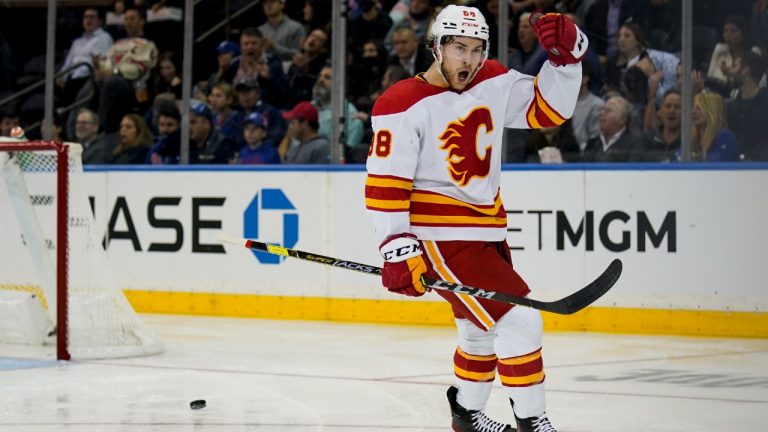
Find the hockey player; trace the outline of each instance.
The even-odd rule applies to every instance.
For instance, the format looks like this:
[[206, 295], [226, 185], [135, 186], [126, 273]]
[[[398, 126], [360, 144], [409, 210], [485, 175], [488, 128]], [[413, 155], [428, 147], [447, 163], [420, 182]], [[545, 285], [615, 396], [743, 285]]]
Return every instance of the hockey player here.
[[[543, 47], [549, 52], [549, 60], [536, 77], [524, 75], [487, 59], [489, 47], [488, 25], [477, 8], [450, 5], [441, 11], [432, 25], [428, 44], [435, 60], [427, 72], [395, 84], [378, 99], [371, 114], [374, 134], [367, 161], [366, 204], [384, 260], [382, 283], [391, 292], [417, 297], [426, 293], [419, 276], [423, 275], [519, 296], [528, 295], [529, 288], [514, 269], [505, 239], [507, 224], [499, 188], [503, 128], [544, 128], [559, 125], [572, 115], [581, 83], [581, 60], [587, 48], [587, 39], [571, 20], [560, 14], [534, 14], [533, 25]], [[542, 320], [537, 310], [442, 291], [438, 293], [452, 305], [458, 329], [458, 346], [453, 357], [457, 386], [448, 390], [454, 432], [490, 432], [515, 431], [513, 427], [490, 419], [484, 412], [496, 372], [512, 404], [518, 432], [555, 431], [545, 414], [544, 375], [541, 352]]]

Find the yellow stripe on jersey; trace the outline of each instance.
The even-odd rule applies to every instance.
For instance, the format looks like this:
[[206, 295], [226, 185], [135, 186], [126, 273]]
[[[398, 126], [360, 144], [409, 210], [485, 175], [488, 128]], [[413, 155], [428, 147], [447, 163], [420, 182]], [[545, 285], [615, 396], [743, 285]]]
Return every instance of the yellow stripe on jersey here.
[[541, 350], [531, 354], [518, 357], [507, 358], [503, 359], [499, 359], [498, 362], [502, 364], [511, 366], [529, 363], [538, 359], [541, 357]]
[[530, 127], [534, 129], [538, 129], [542, 128], [541, 124], [539, 123], [537, 118], [536, 117], [536, 104], [534, 100], [529, 108], [527, 115], [527, 120]]
[[506, 225], [506, 217], [455, 216], [422, 215], [410, 214], [410, 220], [412, 223], [435, 224], [441, 224], [486, 225]]
[[395, 179], [391, 178], [373, 177], [369, 175], [366, 180], [366, 186], [377, 187], [386, 187], [402, 189], [411, 190], [413, 187], [413, 181]]
[[485, 372], [473, 372], [465, 370], [454, 365], [454, 369], [456, 376], [466, 379], [470, 380], [481, 381], [492, 381], [495, 377], [495, 371]]
[[533, 374], [525, 376], [517, 377], [513, 377], [505, 376], [500, 374], [500, 380], [504, 385], [515, 386], [522, 386], [536, 384], [541, 382], [544, 378], [544, 371]]
[[[487, 329], [490, 329], [495, 323], [488, 313], [486, 312], [475, 298], [466, 294], [455, 293], [469, 309]], [[428, 256], [434, 265], [436, 271], [443, 280], [453, 283], [459, 283], [451, 275], [451, 274], [446, 268], [439, 254], [433, 241], [423, 241]]]
[[405, 211], [409, 210], [410, 206], [410, 201], [406, 200], [385, 200], [366, 198], [365, 201], [367, 208], [371, 208], [391, 210], [401, 210]]
[[411, 201], [416, 202], [435, 204], [454, 205], [469, 208], [479, 213], [491, 216], [496, 215], [501, 207], [502, 203], [500, 196], [497, 196], [493, 207], [482, 207], [461, 201], [457, 199], [443, 195], [439, 195], [430, 193], [425, 193], [414, 190], [411, 195]]

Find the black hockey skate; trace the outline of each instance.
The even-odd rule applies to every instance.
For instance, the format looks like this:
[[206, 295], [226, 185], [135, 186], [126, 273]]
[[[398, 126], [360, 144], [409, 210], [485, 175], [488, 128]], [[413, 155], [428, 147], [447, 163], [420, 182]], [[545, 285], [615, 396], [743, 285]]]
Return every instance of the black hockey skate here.
[[456, 432], [516, 432], [516, 429], [507, 424], [501, 423], [490, 419], [483, 411], [467, 410], [457, 403], [457, 398], [458, 390], [455, 386], [451, 386], [446, 393], [450, 404], [452, 415], [452, 429]]
[[556, 432], [556, 429], [552, 426], [547, 417], [546, 414], [542, 414], [541, 416], [522, 419], [516, 417], [517, 429], [518, 432]]

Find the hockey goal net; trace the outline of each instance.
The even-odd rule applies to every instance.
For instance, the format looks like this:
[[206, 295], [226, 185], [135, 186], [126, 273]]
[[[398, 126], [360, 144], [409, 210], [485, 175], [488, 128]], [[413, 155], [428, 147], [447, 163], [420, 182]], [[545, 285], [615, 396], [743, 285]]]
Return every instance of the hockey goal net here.
[[67, 360], [71, 357], [77, 359], [127, 357], [159, 353], [164, 349], [155, 332], [144, 325], [127, 300], [110, 272], [100, 233], [96, 229], [92, 210], [85, 192], [80, 145], [47, 141], [20, 142], [3, 139], [0, 143], [0, 343], [56, 343], [57, 358]]

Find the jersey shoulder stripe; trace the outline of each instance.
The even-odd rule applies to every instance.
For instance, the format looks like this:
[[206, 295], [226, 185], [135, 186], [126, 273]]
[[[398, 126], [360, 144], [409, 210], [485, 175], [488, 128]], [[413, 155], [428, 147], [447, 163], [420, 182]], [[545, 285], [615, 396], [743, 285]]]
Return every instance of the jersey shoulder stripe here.
[[[423, 99], [431, 96], [450, 91], [450, 89], [436, 86], [428, 83], [422, 79], [414, 77], [398, 82], [384, 92], [377, 100], [373, 108], [372, 115], [377, 116], [401, 113], [406, 111], [411, 107]], [[494, 60], [487, 60], [470, 85], [463, 91], [466, 91], [487, 80], [505, 74], [508, 70], [502, 64]]]
[[419, 78], [410, 78], [396, 83], [388, 89], [379, 97], [374, 105], [372, 112], [372, 116], [378, 116], [395, 114], [407, 111], [409, 108], [425, 98], [448, 91], [448, 89], [432, 85]]

